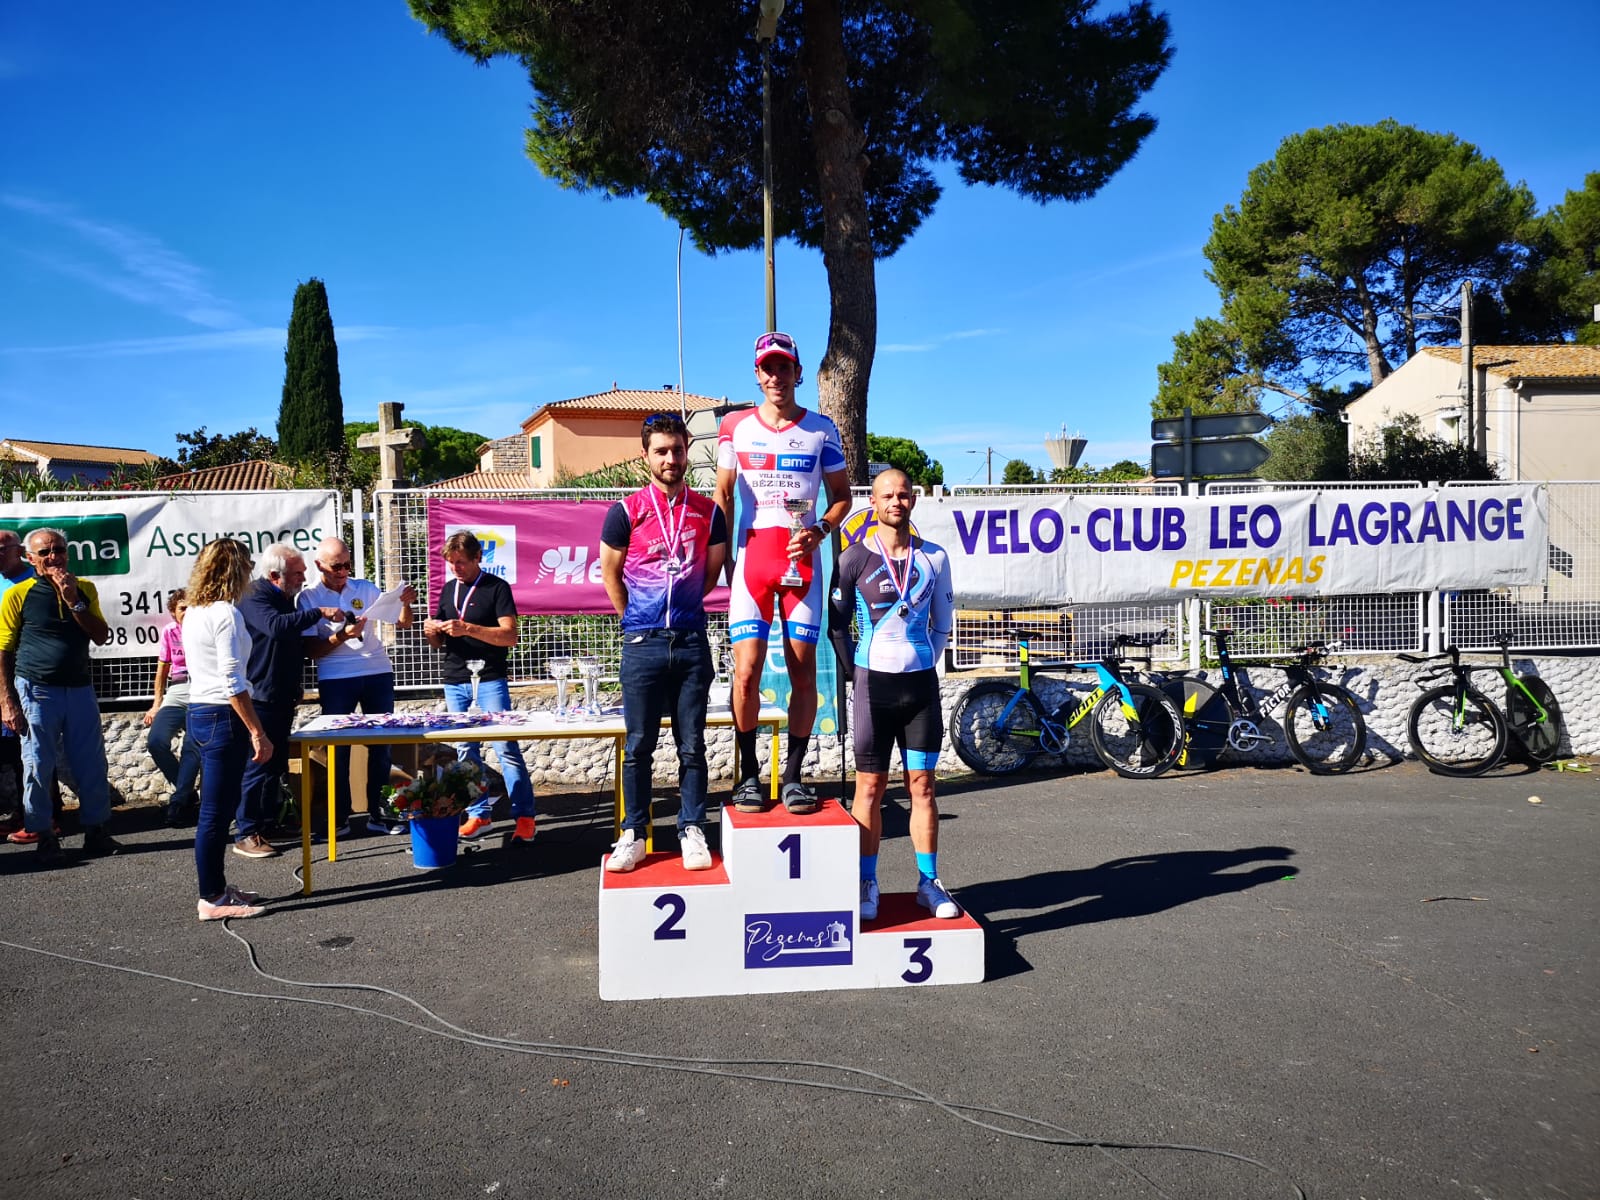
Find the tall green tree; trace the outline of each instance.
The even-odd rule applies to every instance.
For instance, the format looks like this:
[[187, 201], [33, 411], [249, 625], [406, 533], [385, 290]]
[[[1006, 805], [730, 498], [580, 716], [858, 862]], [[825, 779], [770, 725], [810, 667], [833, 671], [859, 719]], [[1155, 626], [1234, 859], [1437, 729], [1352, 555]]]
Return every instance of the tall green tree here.
[[[1512, 278], [1520, 250], [1519, 238], [1533, 212], [1533, 197], [1525, 186], [1508, 184], [1498, 163], [1451, 134], [1430, 133], [1388, 120], [1369, 126], [1335, 125], [1286, 138], [1273, 158], [1252, 171], [1240, 202], [1217, 215], [1205, 252], [1223, 303], [1215, 329], [1203, 321], [1185, 343], [1181, 334], [1158, 402], [1169, 406], [1184, 389], [1228, 398], [1233, 392], [1271, 390], [1298, 399], [1341, 375], [1364, 371], [1371, 383], [1379, 382], [1429, 338], [1454, 334], [1425, 320], [1430, 311], [1448, 307], [1464, 280], [1475, 280], [1483, 291], [1496, 292]], [[1202, 371], [1196, 364], [1219, 345], [1221, 366]]]
[[941, 462], [933, 459], [912, 439], [869, 434], [867, 436], [867, 454], [871, 462], [888, 464], [904, 472], [914, 486], [928, 488], [944, 482], [944, 471]]
[[1487, 321], [1474, 321], [1481, 340], [1513, 344], [1571, 341], [1600, 346], [1600, 324], [1594, 320], [1595, 305], [1600, 305], [1600, 171], [1587, 174], [1582, 190], [1568, 190], [1562, 203], [1534, 220], [1527, 236], [1530, 252], [1528, 262], [1502, 294], [1500, 309]]
[[[951, 161], [964, 182], [1006, 186], [1038, 202], [1090, 198], [1133, 156], [1156, 122], [1136, 108], [1170, 59], [1167, 19], [1143, 0], [1109, 12], [1086, 0], [791, 0], [771, 49], [776, 234], [821, 250], [830, 290], [830, 335], [816, 375], [821, 408], [838, 423], [852, 479], [865, 481], [867, 393], [877, 340], [875, 260], [894, 253], [932, 211], [941, 191], [932, 166]], [[564, 187], [645, 198], [686, 229], [707, 254], [761, 243], [762, 120], [761, 51], [752, 35], [756, 6], [698, 0], [408, 0], [413, 14], [473, 59], [512, 55], [527, 69], [536, 97], [525, 145], [540, 170]]]
[[279, 452], [285, 461], [293, 463], [321, 463], [333, 460], [344, 462], [343, 410], [336, 339], [325, 285], [314, 277], [296, 288], [285, 350], [286, 369], [277, 426]]

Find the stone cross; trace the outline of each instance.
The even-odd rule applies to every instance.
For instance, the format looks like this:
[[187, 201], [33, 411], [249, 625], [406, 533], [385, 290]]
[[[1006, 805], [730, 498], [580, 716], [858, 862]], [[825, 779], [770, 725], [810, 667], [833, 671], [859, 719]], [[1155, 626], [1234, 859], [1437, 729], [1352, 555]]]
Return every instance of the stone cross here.
[[357, 444], [358, 448], [376, 448], [379, 453], [379, 477], [375, 485], [378, 489], [393, 488], [403, 479], [403, 455], [407, 449], [419, 449], [426, 445], [426, 437], [419, 428], [398, 428], [404, 405], [399, 402], [379, 403], [378, 431], [358, 435]]

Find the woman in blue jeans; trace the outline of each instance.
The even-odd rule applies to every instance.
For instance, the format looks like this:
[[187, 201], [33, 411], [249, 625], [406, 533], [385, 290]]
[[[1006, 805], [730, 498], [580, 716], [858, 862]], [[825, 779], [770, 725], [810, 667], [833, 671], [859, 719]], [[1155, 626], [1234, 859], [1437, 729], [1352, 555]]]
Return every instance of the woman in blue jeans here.
[[226, 537], [207, 544], [198, 557], [187, 590], [190, 607], [184, 621], [184, 645], [191, 682], [186, 734], [201, 754], [202, 774], [195, 852], [199, 896], [196, 910], [201, 921], [259, 916], [263, 911], [256, 894], [227, 885], [224, 868], [229, 826], [240, 800], [245, 763], [269, 760], [273, 749], [253, 706], [245, 672], [252, 640], [235, 605], [250, 582], [252, 563], [246, 546]]

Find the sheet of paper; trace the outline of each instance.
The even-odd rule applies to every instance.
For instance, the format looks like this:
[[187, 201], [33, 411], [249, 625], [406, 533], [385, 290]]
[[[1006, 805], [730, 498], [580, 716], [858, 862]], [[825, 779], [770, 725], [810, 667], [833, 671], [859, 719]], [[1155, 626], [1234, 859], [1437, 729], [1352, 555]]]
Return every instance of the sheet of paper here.
[[399, 620], [402, 605], [400, 597], [408, 585], [403, 581], [394, 588], [381, 594], [367, 609], [362, 615], [368, 621], [379, 621], [392, 624]]

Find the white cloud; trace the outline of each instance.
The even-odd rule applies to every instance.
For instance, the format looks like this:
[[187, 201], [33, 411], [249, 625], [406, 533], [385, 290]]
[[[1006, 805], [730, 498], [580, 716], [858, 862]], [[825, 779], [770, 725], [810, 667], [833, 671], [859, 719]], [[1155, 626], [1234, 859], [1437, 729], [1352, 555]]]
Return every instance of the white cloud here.
[[[272, 348], [281, 351], [287, 341], [286, 327], [253, 327], [196, 334], [114, 340], [102, 342], [30, 347], [0, 347], [0, 355], [25, 356], [68, 356], [85, 358], [122, 357], [196, 353], [245, 349]], [[336, 328], [336, 339], [342, 345], [389, 337], [395, 332], [390, 326], [348, 326]]]
[[211, 293], [204, 270], [148, 233], [79, 215], [72, 207], [16, 193], [0, 193], [0, 204], [54, 226], [72, 237], [70, 246], [46, 251], [30, 249], [23, 252], [41, 265], [139, 305], [159, 309], [206, 328], [227, 329], [244, 324], [231, 306]]
[[922, 353], [935, 350], [951, 342], [1000, 334], [1004, 330], [977, 328], [941, 334], [928, 341], [915, 343], [880, 343], [876, 348], [879, 353]]

